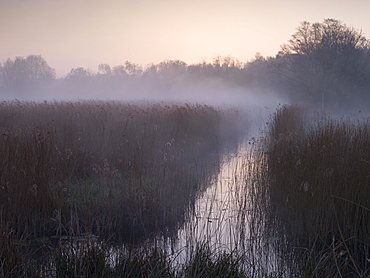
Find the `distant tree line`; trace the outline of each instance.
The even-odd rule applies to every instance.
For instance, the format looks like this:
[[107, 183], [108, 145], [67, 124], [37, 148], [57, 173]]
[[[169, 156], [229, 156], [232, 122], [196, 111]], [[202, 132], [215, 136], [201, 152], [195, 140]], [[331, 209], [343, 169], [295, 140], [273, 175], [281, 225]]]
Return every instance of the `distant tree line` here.
[[282, 96], [287, 97], [293, 101], [312, 105], [317, 109], [336, 109], [344, 107], [353, 107], [359, 104], [370, 107], [370, 41], [366, 39], [362, 32], [346, 25], [339, 20], [331, 19], [326, 19], [321, 23], [302, 22], [290, 39], [274, 57], [264, 57], [257, 53], [254, 59], [245, 63], [233, 57], [215, 57], [211, 62], [203, 61], [199, 63], [189, 65], [179, 60], [166, 60], [157, 64], [150, 64], [144, 68], [140, 65], [127, 61], [121, 65], [113, 66], [102, 64], [98, 66], [97, 73], [83, 67], [73, 68], [65, 77], [57, 78], [54, 71], [41, 56], [31, 55], [25, 58], [17, 57], [13, 60], [9, 59], [0, 65], [0, 91], [2, 95], [9, 94], [16, 98], [20, 95], [43, 90], [57, 92], [61, 97], [68, 92], [88, 98], [90, 92], [105, 94], [109, 91], [118, 94], [123, 98], [128, 94], [137, 91], [173, 93], [185, 88], [190, 90], [198, 87], [203, 89], [208, 85], [210, 89], [235, 88], [257, 91], [261, 94], [273, 91]]

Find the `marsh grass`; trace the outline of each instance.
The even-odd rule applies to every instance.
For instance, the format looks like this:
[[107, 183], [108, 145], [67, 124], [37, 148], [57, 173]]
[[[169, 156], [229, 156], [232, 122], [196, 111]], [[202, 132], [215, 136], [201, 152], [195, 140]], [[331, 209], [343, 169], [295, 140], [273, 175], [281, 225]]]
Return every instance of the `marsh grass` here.
[[50, 103], [32, 103], [14, 102], [1, 104], [2, 132], [0, 148], [1, 159], [1, 222], [9, 225], [22, 238], [68, 233], [73, 235], [87, 232], [110, 236], [114, 230], [120, 232], [120, 227], [129, 225], [134, 226], [174, 224], [180, 217], [203, 177], [213, 166], [209, 161], [209, 153], [216, 153], [219, 146], [218, 135], [221, 118], [221, 113], [214, 108], [203, 106], [134, 105], [112, 102]]
[[22, 248], [22, 244], [17, 240], [17, 236], [14, 230], [11, 229], [7, 226], [0, 226], [0, 277], [8, 278], [17, 277], [40, 277], [41, 274], [40, 267], [36, 260], [32, 259], [32, 253], [23, 251], [27, 249]]
[[[86, 101], [78, 103], [59, 102], [45, 103], [5, 102], [0, 105], [0, 117], [2, 118], [0, 196], [1, 243], [0, 248], [0, 275], [7, 277], [349, 277], [368, 277], [370, 273], [370, 212], [370, 136], [369, 119], [332, 119], [326, 116], [314, 118], [299, 106], [283, 106], [272, 115], [261, 139], [251, 138], [246, 152], [229, 159], [221, 154], [222, 142], [228, 142], [230, 154], [236, 149], [240, 132], [238, 111], [218, 109], [203, 105], [133, 104], [110, 102]], [[34, 259], [35, 244], [43, 259]]]
[[176, 272], [168, 255], [165, 251], [158, 247], [148, 247], [139, 251], [127, 253], [120, 253], [116, 260], [116, 265], [114, 271], [117, 276], [115, 277], [176, 277]]
[[266, 183], [265, 192], [268, 202], [261, 200], [266, 206], [269, 224], [268, 230], [282, 238], [286, 238], [286, 249], [283, 253], [287, 254], [295, 253], [296, 260], [293, 264], [300, 265], [298, 258], [306, 262], [306, 273], [310, 273], [307, 277], [316, 277], [339, 276], [349, 274], [366, 278], [370, 273], [370, 237], [370, 215], [369, 211], [370, 205], [370, 167], [366, 162], [370, 156], [370, 123], [368, 118], [356, 119], [332, 119], [326, 116], [315, 120], [310, 119], [304, 111], [299, 106], [283, 106], [273, 116], [264, 144], [267, 152], [267, 172], [269, 177]]
[[198, 243], [195, 248], [194, 253], [190, 258], [190, 259], [187, 263], [183, 265], [182, 269], [179, 274], [180, 277], [246, 277], [246, 273], [243, 271], [242, 264], [242, 257], [238, 256], [236, 252], [230, 251], [228, 252], [224, 250], [222, 251], [213, 248], [207, 243]]
[[219, 252], [211, 247], [208, 243], [198, 244], [192, 251], [191, 259], [176, 266], [171, 257], [165, 250], [157, 246], [143, 246], [139, 249], [129, 250], [122, 248], [111, 247], [104, 244], [96, 244], [88, 241], [78, 242], [69, 240], [60, 244], [58, 248], [54, 250], [54, 254], [49, 261], [49, 265], [43, 273], [45, 277], [143, 277], [235, 277], [248, 277], [243, 270], [242, 263], [242, 257], [233, 252]]
[[[4, 277], [15, 275], [21, 277], [29, 276], [22, 267], [30, 264], [31, 258], [26, 255], [33, 252], [32, 242], [43, 239], [40, 243], [47, 254], [56, 249], [53, 263], [54, 272], [47, 274], [53, 277], [78, 277], [85, 275], [82, 271], [102, 273], [103, 278], [112, 269], [105, 264], [107, 255], [101, 247], [80, 245], [77, 249], [71, 244], [68, 249], [56, 248], [54, 242], [66, 238], [75, 239], [79, 237], [97, 237], [102, 241], [138, 245], [157, 233], [170, 238], [184, 222], [200, 192], [206, 189], [208, 180], [217, 173], [219, 166], [219, 152], [225, 139], [231, 144], [236, 142], [240, 131], [237, 124], [238, 112], [232, 109], [222, 110], [203, 105], [183, 105], [169, 104], [105, 102], [96, 101], [40, 103], [14, 101], [0, 103], [1, 132], [0, 145], [0, 219], [3, 237], [1, 249], [2, 260], [1, 271]], [[220, 140], [220, 130], [228, 132]], [[39, 265], [34, 268], [36, 272], [43, 268]], [[18, 244], [26, 247], [18, 248]]]
[[64, 242], [65, 241], [60, 242], [58, 248], [55, 249], [53, 256], [50, 262], [50, 266], [44, 274], [50, 277], [111, 277], [112, 273], [112, 270], [109, 263], [109, 255], [107, 251], [108, 250], [105, 244], [97, 244], [93, 241], [89, 241], [85, 240], [80, 242], [75, 240], [71, 240]]

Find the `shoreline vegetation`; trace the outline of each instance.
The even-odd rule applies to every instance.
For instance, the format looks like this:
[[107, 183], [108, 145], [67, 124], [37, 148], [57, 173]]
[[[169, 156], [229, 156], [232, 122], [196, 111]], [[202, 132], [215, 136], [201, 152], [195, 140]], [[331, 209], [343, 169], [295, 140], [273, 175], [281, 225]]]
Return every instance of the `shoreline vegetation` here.
[[[68, 239], [74, 242], [100, 240], [135, 246], [143, 244], [149, 237], [173, 237], [186, 220], [195, 200], [219, 169], [219, 157], [223, 142], [228, 141], [229, 147], [237, 143], [240, 130], [237, 121], [239, 112], [233, 108], [221, 110], [205, 105], [185, 105], [157, 103], [132, 103], [95, 101], [40, 103], [14, 101], [0, 103], [1, 139], [0, 149], [1, 163], [0, 214], [2, 241], [0, 249], [0, 274], [5, 277], [28, 276], [22, 271], [28, 264], [21, 260], [21, 250], [30, 245], [40, 245], [39, 251], [44, 254], [56, 242]], [[63, 257], [66, 253], [61, 249], [59, 255]]]
[[308, 111], [296, 105], [282, 107], [275, 112], [268, 129], [264, 144], [267, 152], [268, 184], [265, 188], [267, 198], [266, 215], [268, 223], [267, 230], [286, 241], [282, 254], [296, 258], [293, 264], [304, 265], [306, 277], [368, 277], [370, 273], [370, 190], [370, 165], [368, 161], [370, 156], [370, 119], [363, 116], [334, 119], [327, 115], [316, 116], [308, 115]]
[[[370, 127], [369, 118], [348, 119], [332, 119], [328, 116], [313, 116], [298, 105], [280, 106], [269, 120], [260, 138], [249, 140], [249, 154], [243, 156], [239, 172], [231, 170], [230, 180], [238, 185], [231, 189], [236, 209], [235, 220], [224, 217], [222, 210], [218, 218], [229, 222], [236, 221], [230, 232], [238, 243], [231, 248], [206, 241], [198, 241], [190, 227], [187, 232], [188, 245], [179, 250], [171, 250], [179, 229], [194, 218], [195, 203], [219, 174], [226, 142], [230, 153], [236, 153], [248, 127], [240, 111], [236, 109], [221, 109], [204, 105], [152, 103], [128, 103], [109, 101], [84, 101], [44, 103], [20, 102], [4, 102], [0, 104], [1, 129], [0, 224], [0, 277], [368, 277], [370, 273], [370, 199]], [[222, 222], [213, 221], [220, 227], [215, 233], [223, 233]], [[179, 260], [182, 251], [186, 253], [185, 259]]]

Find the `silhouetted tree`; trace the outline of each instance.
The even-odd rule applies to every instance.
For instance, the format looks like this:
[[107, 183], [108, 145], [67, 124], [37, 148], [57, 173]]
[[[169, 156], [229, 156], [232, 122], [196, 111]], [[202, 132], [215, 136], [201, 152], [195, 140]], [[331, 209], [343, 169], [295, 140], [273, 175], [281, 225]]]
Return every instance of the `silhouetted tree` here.
[[170, 84], [173, 85], [179, 85], [179, 82], [183, 81], [183, 79], [186, 73], [187, 68], [187, 64], [185, 62], [178, 60], [165, 60], [156, 65], [156, 74], [158, 78], [161, 82], [163, 82], [168, 85]]
[[127, 75], [126, 70], [125, 72], [124, 66], [120, 65], [113, 67], [112, 72], [113, 75], [118, 76], [123, 76]]
[[129, 75], [140, 75], [144, 72], [143, 71], [142, 67], [138, 64], [127, 61], [126, 61], [124, 65], [125, 72]]
[[276, 70], [275, 71], [282, 79], [286, 86], [290, 87], [291, 92], [295, 92], [296, 99], [305, 99], [316, 104], [320, 103], [323, 109], [326, 106], [337, 106], [342, 103], [347, 103], [357, 89], [368, 84], [368, 75], [370, 67], [369, 42], [361, 32], [345, 25], [341, 21], [333, 19], [326, 19], [321, 23], [314, 23], [304, 22], [297, 28], [297, 32], [292, 35], [292, 39], [286, 44], [282, 46], [282, 49], [276, 57], [277, 61], [274, 65]]
[[234, 75], [238, 73], [240, 69], [242, 69], [244, 65], [243, 63], [238, 60], [238, 59], [231, 56], [227, 56], [223, 57], [219, 55], [215, 57], [214, 56], [212, 66], [213, 64], [213, 70], [215, 74], [216, 75], [221, 78], [225, 80], [232, 81], [230, 80], [235, 81]]
[[67, 74], [66, 79], [74, 80], [78, 81], [79, 80], [85, 80], [93, 76], [93, 73], [88, 69], [86, 69], [82, 67], [77, 67], [79, 68], [72, 68], [70, 72]]
[[205, 79], [205, 78], [209, 78], [216, 75], [215, 70], [213, 64], [209, 63], [205, 60], [202, 61], [202, 62], [190, 65], [187, 68], [187, 73], [189, 80], [197, 81], [198, 82]]
[[100, 64], [98, 67], [98, 74], [103, 75], [111, 75], [112, 71], [110, 65], [106, 64]]
[[1, 62], [0, 65], [0, 90], [1, 92], [4, 88], [3, 75], [3, 68]]
[[212, 80], [232, 87], [237, 86], [244, 86], [245, 84], [244, 63], [237, 59], [231, 56], [225, 56], [225, 57], [218, 55], [212, 59], [211, 63], [204, 60], [200, 63], [198, 63], [187, 66], [187, 81], [191, 83], [192, 82], [199, 82], [197, 83], [207, 82]]
[[258, 89], [268, 89], [272, 86], [271, 83], [271, 78], [269, 73], [271, 65], [273, 58], [267, 58], [263, 57], [258, 51], [254, 58], [244, 65], [244, 78], [245, 82], [244, 83], [246, 86]]
[[38, 89], [44, 84], [51, 81], [55, 80], [55, 70], [49, 66], [45, 60], [39, 55], [30, 55], [25, 58], [21, 57], [17, 57], [13, 60], [9, 59], [5, 62], [1, 68], [1, 82], [5, 90], [13, 92], [21, 92], [33, 90]]

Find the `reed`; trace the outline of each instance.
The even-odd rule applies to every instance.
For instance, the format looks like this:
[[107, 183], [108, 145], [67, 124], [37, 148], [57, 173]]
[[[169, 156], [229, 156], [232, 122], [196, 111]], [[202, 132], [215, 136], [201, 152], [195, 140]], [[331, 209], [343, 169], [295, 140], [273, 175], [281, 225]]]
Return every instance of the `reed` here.
[[116, 265], [114, 269], [115, 276], [111, 276], [114, 277], [171, 277], [176, 277], [176, 271], [173, 267], [169, 258], [168, 254], [158, 247], [148, 247], [142, 249], [138, 251], [133, 251], [126, 253], [121, 251], [119, 255], [116, 260]]
[[[267, 200], [266, 213], [269, 217], [269, 233], [276, 233], [287, 240], [287, 248], [284, 252], [289, 253], [293, 250], [297, 251], [296, 255], [304, 261], [309, 261], [307, 268], [312, 271], [312, 262], [319, 267], [312, 275], [317, 276], [324, 268], [326, 275], [342, 275], [350, 273], [362, 277], [369, 276], [370, 266], [369, 260], [370, 252], [370, 221], [370, 198], [370, 181], [369, 176], [370, 168], [367, 162], [370, 156], [370, 123], [368, 118], [353, 119], [349, 118], [335, 119], [326, 116], [315, 120], [310, 119], [305, 111], [297, 106], [284, 106], [277, 111], [272, 118], [264, 143], [266, 151], [268, 180], [265, 184], [265, 189]], [[306, 250], [303, 257], [302, 250]]]
[[[7, 277], [346, 277], [368, 277], [370, 273], [370, 212], [370, 147], [370, 123], [368, 118], [351, 118], [333, 119], [327, 116], [313, 116], [299, 106], [282, 106], [271, 117], [262, 139], [251, 139], [247, 154], [228, 170], [229, 182], [206, 192], [210, 197], [201, 218], [194, 214], [196, 200], [218, 176], [220, 168], [220, 150], [225, 142], [236, 149], [240, 132], [238, 110], [224, 110], [202, 105], [188, 105], [84, 101], [79, 103], [65, 102], [43, 103], [7, 102], [0, 104], [1, 130], [0, 154], [2, 158], [0, 168], [0, 229], [2, 237], [0, 244], [0, 275]], [[186, 235], [186, 250], [170, 251], [181, 227]], [[42, 252], [42, 261], [33, 257], [38, 252]], [[226, 194], [219, 198], [220, 190]]]
[[[113, 268], [107, 264], [107, 249], [96, 246], [80, 246], [76, 249], [74, 244], [55, 247], [54, 242], [66, 237], [72, 240], [81, 237], [99, 237], [100, 241], [139, 245], [149, 237], [156, 237], [157, 233], [170, 238], [185, 221], [199, 192], [205, 189], [206, 181], [218, 172], [218, 152], [223, 148], [222, 141], [228, 138], [229, 147], [236, 143], [240, 130], [237, 124], [238, 112], [232, 109], [223, 110], [204, 105], [152, 103], [133, 103], [95, 101], [39, 103], [14, 101], [0, 103], [1, 132], [0, 146], [0, 225], [7, 228], [1, 233], [8, 235], [11, 230], [12, 237], [4, 237], [1, 247], [2, 264], [0, 269], [4, 277], [28, 277], [24, 266], [31, 264], [29, 254], [33, 252], [33, 243], [42, 238], [42, 249], [48, 254], [55, 252], [52, 263], [33, 267], [36, 277], [78, 277], [95, 272], [104, 277], [113, 273]], [[154, 252], [152, 259], [160, 256]], [[18, 249], [18, 243], [26, 247]], [[126, 264], [132, 264], [129, 259]]]
[[[160, 247], [146, 246], [139, 249], [128, 250], [123, 248], [119, 249], [113, 248], [105, 244], [98, 245], [91, 241], [78, 242], [74, 240], [69, 240], [58, 246], [49, 262], [49, 268], [42, 273], [46, 277], [154, 277], [248, 277], [242, 268], [242, 262], [241, 257], [234, 252], [215, 252], [208, 243], [198, 244], [194, 250], [192, 255], [189, 260], [180, 265], [175, 266], [169, 254]], [[113, 250], [114, 256], [111, 256]]]
[[197, 243], [193, 252], [194, 252], [188, 261], [183, 265], [181, 270], [179, 273], [179, 277], [247, 277], [245, 272], [243, 271], [242, 264], [241, 255], [238, 256], [236, 252], [231, 251], [227, 252], [228, 251], [215, 250], [207, 243]]
[[105, 244], [97, 244], [93, 241], [89, 241], [85, 239], [82, 241], [70, 240], [66, 242], [60, 242], [58, 248], [54, 249], [54, 254], [50, 262], [50, 266], [44, 274], [45, 276], [52, 277], [112, 277], [112, 270], [109, 263], [109, 255], [108, 250]]

